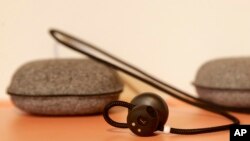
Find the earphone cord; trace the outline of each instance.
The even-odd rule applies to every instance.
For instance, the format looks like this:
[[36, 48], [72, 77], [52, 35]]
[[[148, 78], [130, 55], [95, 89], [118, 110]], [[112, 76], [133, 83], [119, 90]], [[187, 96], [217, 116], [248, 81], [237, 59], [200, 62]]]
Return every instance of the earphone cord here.
[[[221, 115], [227, 118], [233, 122], [232, 124], [225, 125], [213, 127], [204, 128], [192, 129], [183, 129], [171, 128], [170, 131], [171, 133], [180, 134], [195, 134], [213, 132], [217, 131], [226, 130], [232, 125], [235, 125], [240, 123], [238, 119], [232, 115], [228, 113], [221, 110], [222, 108], [218, 109], [217, 104], [216, 106], [204, 101], [192, 96], [169, 85], [159, 80], [139, 69], [123, 61], [104, 51], [86, 42], [69, 35], [60, 31], [56, 30], [50, 30], [50, 34], [59, 42], [64, 45], [78, 52], [86, 55], [93, 59], [109, 66], [136, 78], [141, 81], [155, 88], [180, 100], [192, 105]], [[126, 66], [131, 69], [146, 77], [147, 78], [144, 78], [123, 68], [104, 60], [94, 55], [83, 50], [83, 49], [76, 46], [72, 43], [72, 41], [84, 45], [89, 48], [106, 56], [121, 64]], [[61, 36], [60, 38], [56, 36], [58, 35]]]

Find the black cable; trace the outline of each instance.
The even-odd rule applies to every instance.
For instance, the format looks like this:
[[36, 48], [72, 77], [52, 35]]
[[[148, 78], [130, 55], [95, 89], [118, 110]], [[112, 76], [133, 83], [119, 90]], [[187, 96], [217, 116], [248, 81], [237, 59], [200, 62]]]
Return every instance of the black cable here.
[[[181, 129], [171, 128], [170, 132], [172, 133], [181, 134], [194, 134], [211, 132], [224, 130], [229, 129], [229, 126], [238, 124], [240, 123], [238, 119], [232, 115], [228, 113], [218, 109], [217, 110], [215, 106], [202, 101], [199, 99], [191, 96], [186, 93], [183, 92], [155, 78], [141, 70], [125, 62], [98, 48], [88, 43], [60, 31], [56, 30], [50, 30], [50, 34], [59, 42], [64, 45], [78, 52], [86, 55], [95, 60], [105, 64], [113, 68], [121, 71], [155, 88], [180, 100], [197, 107], [216, 113], [221, 115], [227, 118], [233, 122], [232, 124], [231, 124], [220, 126], [204, 128], [194, 129]], [[70, 43], [70, 41], [73, 41], [84, 45], [94, 50], [95, 51], [100, 53], [122, 64], [135, 71], [136, 71], [142, 75], [143, 75], [148, 78], [147, 79], [133, 73], [123, 68], [106, 61], [97, 57], [90, 53], [86, 52]], [[58, 38], [56, 34], [58, 34], [62, 38], [67, 41], [63, 41], [63, 40]], [[155, 83], [157, 82], [164, 86], [161, 86]], [[193, 101], [187, 98], [187, 97], [192, 99], [196, 101]], [[186, 95], [186, 98], [182, 97]], [[155, 82], [152, 82], [152, 80], [155, 81]]]
[[[209, 104], [209, 105], [214, 107], [215, 108], [223, 110], [237, 112], [246, 113], [250, 113], [250, 109], [248, 108], [240, 107], [242, 108], [234, 107], [230, 107], [217, 104], [201, 99], [195, 97], [188, 93], [174, 87], [169, 84], [158, 79], [157, 79], [149, 74], [137, 68], [114, 56], [102, 50], [91, 44], [81, 40], [73, 37], [67, 34], [63, 33], [59, 31], [54, 30], [56, 32], [60, 34], [76, 41], [106, 56], [133, 70], [145, 76], [166, 87], [166, 88], [176, 92], [177, 93], [181, 94], [181, 95], [196, 101], [199, 102]], [[57, 41], [62, 43], [63, 45], [63, 42], [53, 35], [53, 29], [52, 31], [51, 29], [51, 34]], [[75, 47], [70, 47], [70, 48], [75, 50]], [[84, 54], [89, 56], [88, 54], [84, 53]], [[78, 51], [79, 53], [79, 49], [75, 51]], [[65, 45], [67, 46], [68, 45], [64, 44]], [[83, 53], [82, 51], [81, 53]], [[104, 61], [103, 63], [105, 63]]]
[[[209, 128], [204, 128], [188, 129], [182, 129], [172, 128], [170, 129], [170, 133], [179, 134], [188, 135], [195, 134], [208, 133], [213, 132], [215, 131], [215, 127], [207, 127]], [[224, 125], [222, 126], [218, 126], [216, 127], [216, 131], [221, 131], [226, 130], [230, 127], [228, 126], [224, 126]]]
[[[202, 99], [197, 98], [188, 93], [174, 87], [169, 84], [158, 79], [134, 66], [114, 56], [109, 53], [102, 50], [91, 44], [76, 38], [60, 31], [56, 30], [51, 30], [51, 35], [59, 42], [67, 46], [66, 44], [65, 44], [54, 35], [53, 36], [53, 31], [54, 31], [66, 37], [74, 40], [104, 55], [108, 57], [133, 70], [147, 77], [164, 86], [169, 89], [189, 98], [198, 102], [205, 103], [218, 109], [229, 111], [244, 113], [250, 113], [250, 109], [248, 108], [240, 107], [242, 108], [234, 107], [230, 107], [216, 104]], [[77, 50], [73, 49], [76, 47], [70, 47], [70, 48], [75, 50], [76, 52]], [[85, 55], [89, 56], [88, 54], [84, 53]], [[82, 53], [84, 52], [79, 52]], [[82, 51], [81, 49], [80, 51]], [[104, 61], [103, 63], [105, 63]]]
[[135, 105], [122, 101], [112, 101], [112, 102], [106, 105], [103, 111], [104, 111], [103, 114], [103, 116], [105, 120], [106, 121], [111, 125], [115, 126], [113, 127], [124, 128], [128, 128], [128, 125], [125, 123], [120, 123], [113, 120], [109, 117], [109, 113], [108, 113], [111, 108], [115, 106], [120, 106], [128, 108], [129, 110], [133, 110], [132, 109]]

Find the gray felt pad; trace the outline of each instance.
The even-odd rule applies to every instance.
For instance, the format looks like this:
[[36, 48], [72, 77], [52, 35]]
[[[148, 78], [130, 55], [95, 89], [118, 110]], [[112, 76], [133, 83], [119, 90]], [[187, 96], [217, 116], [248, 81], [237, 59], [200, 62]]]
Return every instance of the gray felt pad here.
[[196, 87], [197, 92], [202, 99], [218, 104], [231, 107], [239, 107], [250, 108], [250, 58], [246, 57], [242, 58], [228, 58], [213, 60], [208, 62], [201, 66], [196, 76], [194, 84]]
[[123, 85], [117, 73], [111, 68], [90, 59], [55, 59], [53, 60], [44, 60], [31, 62], [24, 65], [17, 70], [13, 77], [10, 85], [7, 91], [9, 93], [14, 104], [21, 109], [30, 113], [45, 115], [72, 115], [91, 114], [100, 113], [105, 105], [112, 100], [117, 100], [121, 91], [123, 90]]

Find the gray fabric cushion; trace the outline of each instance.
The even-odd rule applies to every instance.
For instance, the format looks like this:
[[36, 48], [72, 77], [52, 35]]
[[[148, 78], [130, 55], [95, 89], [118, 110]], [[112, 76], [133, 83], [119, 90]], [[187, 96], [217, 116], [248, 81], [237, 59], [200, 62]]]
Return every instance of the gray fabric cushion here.
[[214, 60], [208, 62], [201, 66], [197, 73], [194, 84], [196, 87], [197, 92], [202, 99], [221, 105], [231, 107], [250, 108], [250, 57], [243, 57], [241, 58], [226, 58]]
[[38, 115], [49, 115], [53, 116], [66, 115], [85, 115], [102, 113], [103, 109], [106, 104], [110, 102], [118, 99], [119, 95], [119, 93], [114, 93], [114, 94], [90, 96], [20, 96], [12, 95], [11, 98], [14, 104], [19, 108], [29, 113], [35, 114]]
[[95, 61], [88, 59], [56, 59], [52, 60], [44, 60], [31, 62], [24, 65], [17, 70], [13, 77], [10, 85], [7, 91], [9, 93], [14, 104], [21, 109], [30, 113], [45, 115], [68, 115], [91, 114], [100, 113], [105, 105], [112, 100], [117, 100], [121, 91], [123, 90], [123, 85], [117, 73], [112, 69]]

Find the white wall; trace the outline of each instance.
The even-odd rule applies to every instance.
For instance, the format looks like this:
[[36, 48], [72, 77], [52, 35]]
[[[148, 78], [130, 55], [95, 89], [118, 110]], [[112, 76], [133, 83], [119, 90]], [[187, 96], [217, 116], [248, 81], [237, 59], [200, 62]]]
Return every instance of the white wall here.
[[[250, 1], [246, 0], [153, 0], [92, 0], [53, 0], [44, 0], [40, 1], [32, 0], [0, 0], [0, 89], [0, 99], [8, 98], [5, 91], [10, 82], [11, 77], [17, 68], [24, 63], [35, 59], [54, 58], [53, 50], [55, 43], [47, 33], [49, 28], [54, 27], [67, 31], [93, 43], [140, 67], [170, 83], [180, 88], [193, 93], [194, 91], [191, 83], [199, 66], [207, 60], [219, 57], [232, 56], [248, 56], [250, 51]], [[60, 57], [78, 57], [80, 56], [67, 49], [61, 47], [59, 50]]]

